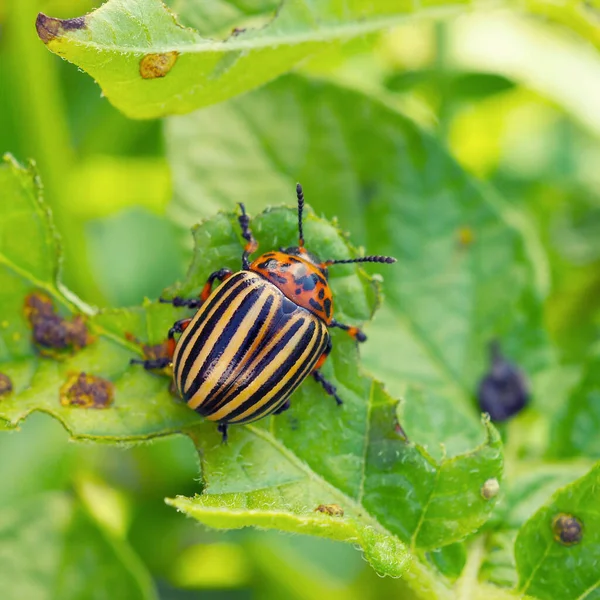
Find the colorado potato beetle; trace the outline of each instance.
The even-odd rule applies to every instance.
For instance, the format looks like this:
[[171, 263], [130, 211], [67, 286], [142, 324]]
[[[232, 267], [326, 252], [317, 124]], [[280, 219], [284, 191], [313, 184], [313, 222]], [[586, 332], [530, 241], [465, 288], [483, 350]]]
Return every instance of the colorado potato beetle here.
[[[296, 188], [299, 239], [298, 246], [267, 252], [250, 263], [250, 257], [259, 247], [250, 229], [250, 221], [243, 204], [239, 203], [241, 214], [238, 219], [245, 244], [242, 255], [242, 270], [235, 273], [225, 268], [211, 274], [198, 299], [177, 298], [161, 301], [198, 310], [193, 317], [177, 321], [168, 332], [168, 357], [145, 360], [132, 359], [132, 363], [142, 364], [146, 370], [161, 369], [171, 365], [176, 389], [190, 407], [209, 420], [216, 421], [225, 442], [229, 424], [252, 422], [270, 414], [278, 414], [290, 408], [289, 396], [310, 374], [338, 404], [343, 404], [334, 387], [319, 371], [333, 347], [328, 329], [338, 327], [361, 343], [367, 338], [358, 328], [338, 322], [333, 318], [334, 308], [332, 292], [328, 284], [328, 267], [332, 265], [363, 262], [394, 263], [394, 257], [372, 256], [343, 260], [322, 260], [305, 249], [302, 218], [304, 203], [303, 189], [299, 183]], [[212, 287], [215, 280], [222, 282], [213, 292]], [[175, 334], [181, 334], [176, 342]]]

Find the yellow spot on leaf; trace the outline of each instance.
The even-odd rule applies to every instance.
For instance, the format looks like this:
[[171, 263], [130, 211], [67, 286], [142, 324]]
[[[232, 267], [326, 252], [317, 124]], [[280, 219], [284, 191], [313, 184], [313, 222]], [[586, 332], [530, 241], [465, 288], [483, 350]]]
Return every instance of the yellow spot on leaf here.
[[173, 51], [165, 53], [154, 53], [146, 55], [140, 60], [140, 75], [145, 79], [151, 79], [163, 77], [168, 74], [175, 64], [179, 55], [178, 51]]

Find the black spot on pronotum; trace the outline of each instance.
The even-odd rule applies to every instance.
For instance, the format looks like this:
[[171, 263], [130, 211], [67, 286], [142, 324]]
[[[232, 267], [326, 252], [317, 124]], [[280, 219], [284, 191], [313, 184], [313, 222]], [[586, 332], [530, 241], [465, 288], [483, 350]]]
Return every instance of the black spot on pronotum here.
[[325, 313], [328, 319], [331, 315], [331, 300], [328, 298], [327, 297], [324, 301], [323, 305]]
[[42, 13], [39, 13], [36, 20], [36, 28], [38, 35], [42, 41], [46, 44], [70, 31], [84, 29], [86, 25], [85, 17], [81, 17], [70, 19], [61, 19], [50, 17]]
[[77, 374], [71, 374], [60, 390], [60, 401], [63, 406], [86, 408], [103, 409], [110, 407], [114, 400], [114, 389], [113, 384], [109, 381], [96, 376], [82, 372]]
[[316, 302], [313, 298], [310, 298], [309, 301], [310, 306], [315, 310], [319, 312], [321, 312], [323, 311], [323, 307], [320, 303]]
[[13, 389], [13, 385], [11, 380], [5, 373], [0, 373], [0, 398], [10, 393]]
[[477, 395], [481, 411], [489, 413], [491, 421], [505, 421], [520, 412], [528, 403], [530, 395], [527, 383], [524, 375], [518, 367], [504, 358], [500, 352], [499, 345], [495, 341], [491, 346], [491, 366], [489, 371], [481, 380]]
[[269, 259], [269, 260], [262, 262], [257, 265], [258, 268], [264, 270], [269, 270], [269, 271], [273, 270], [277, 267], [278, 263], [278, 261], [274, 259]]
[[564, 513], [560, 513], [552, 520], [552, 529], [555, 540], [562, 545], [569, 546], [579, 543], [581, 541], [583, 533], [583, 524], [578, 518], [572, 515]]
[[325, 290], [322, 288], [321, 288], [318, 293], [318, 296], [320, 300], [323, 300], [325, 294]]

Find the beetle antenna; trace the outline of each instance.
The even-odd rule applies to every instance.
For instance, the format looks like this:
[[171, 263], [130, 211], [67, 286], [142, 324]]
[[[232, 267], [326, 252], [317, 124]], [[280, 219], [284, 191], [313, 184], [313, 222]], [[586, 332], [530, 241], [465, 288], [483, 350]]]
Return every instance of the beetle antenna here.
[[302, 217], [304, 205], [304, 196], [302, 187], [300, 183], [297, 183], [296, 188], [297, 197], [298, 201], [298, 216], [299, 244], [300, 248], [304, 247], [304, 241], [303, 230]]
[[373, 255], [369, 256], [351, 259], [335, 260], [330, 260], [324, 261], [323, 266], [328, 266], [336, 264], [363, 263], [363, 262], [380, 263], [390, 264], [395, 263], [397, 259], [387, 256]]

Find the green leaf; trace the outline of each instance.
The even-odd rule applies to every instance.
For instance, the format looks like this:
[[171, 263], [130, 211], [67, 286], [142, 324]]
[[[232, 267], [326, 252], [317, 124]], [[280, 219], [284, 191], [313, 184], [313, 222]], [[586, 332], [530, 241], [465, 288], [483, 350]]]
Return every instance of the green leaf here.
[[150, 576], [125, 542], [114, 538], [100, 528], [80, 505], [64, 493], [48, 493], [31, 500], [0, 510], [0, 596], [7, 600], [15, 600], [26, 598], [32, 600], [56, 598], [63, 600], [79, 599], [102, 600], [109, 598], [152, 599], [156, 596]]
[[[488, 478], [501, 476], [501, 443], [495, 430], [488, 425], [486, 443], [467, 454], [437, 462], [421, 447], [407, 442], [394, 428], [396, 403], [377, 383], [355, 373], [344, 378], [344, 406], [339, 409], [318, 396], [307, 382], [296, 396], [292, 409], [280, 417], [233, 431], [227, 448], [222, 445], [214, 427], [202, 427], [192, 432], [202, 460], [203, 494], [193, 498], [179, 497], [167, 502], [209, 526], [226, 529], [254, 526], [306, 533], [359, 544], [376, 570], [383, 574], [430, 579], [426, 569], [410, 558], [407, 549], [438, 547], [463, 537], [480, 526], [487, 518], [495, 502], [481, 497], [481, 487]], [[344, 511], [343, 518], [315, 511], [321, 505], [336, 505]], [[349, 359], [338, 351], [332, 358], [335, 372]], [[367, 402], [355, 389], [369, 385]]]
[[[398, 23], [414, 11], [413, 5], [387, 0], [376, 2], [335, 0], [307, 3], [302, 0], [288, 0], [280, 3], [276, 16], [265, 27], [254, 27], [222, 40], [209, 39], [194, 30], [182, 27], [160, 0], [109, 0], [106, 4], [84, 17], [66, 20], [56, 19], [40, 14], [36, 23], [38, 34], [50, 50], [76, 64], [99, 82], [106, 97], [118, 108], [132, 118], [149, 118], [189, 112], [197, 108], [219, 102], [259, 86], [288, 71], [303, 59], [327, 47], [336, 40], [358, 36]], [[213, 6], [220, 27], [222, 23], [223, 2]], [[182, 8], [189, 15], [197, 3], [187, 2]], [[419, 8], [435, 8], [440, 4], [434, 1]]]
[[[558, 490], [547, 504], [525, 523], [518, 535], [515, 547], [516, 562], [519, 574], [519, 591], [544, 600], [559, 598], [567, 600], [584, 599], [591, 600], [600, 597], [600, 580], [597, 567], [600, 560], [600, 515], [598, 511], [600, 483], [600, 464], [597, 464], [591, 471], [573, 483]], [[560, 517], [575, 518], [570, 522], [571, 530], [566, 532], [559, 522]], [[577, 530], [577, 521], [580, 527], [579, 534]]]
[[547, 502], [548, 498], [560, 488], [570, 483], [576, 478], [585, 474], [589, 469], [590, 465], [584, 462], [558, 463], [522, 463], [522, 473], [514, 474], [512, 480], [506, 481], [504, 498], [497, 508], [492, 518], [486, 525], [488, 536], [485, 546], [485, 555], [480, 572], [484, 579], [504, 587], [515, 586], [518, 579], [514, 553], [515, 542], [520, 528]]
[[[459, 540], [485, 523], [496, 501], [483, 499], [480, 488], [488, 478], [500, 478], [502, 465], [501, 442], [495, 430], [487, 424], [486, 440], [473, 451], [451, 457], [434, 458], [421, 446], [408, 442], [396, 431], [397, 403], [375, 382], [360, 373], [356, 343], [343, 332], [333, 332], [334, 352], [323, 369], [346, 402], [341, 409], [311, 380], [294, 397], [294, 407], [283, 416], [266, 419], [254, 427], [234, 427], [229, 446], [223, 446], [213, 423], [189, 429], [200, 418], [166, 393], [167, 380], [128, 366], [125, 331], [143, 339], [164, 333], [165, 306], [148, 303], [144, 308], [91, 314], [88, 323], [95, 338], [88, 346], [68, 355], [38, 356], [30, 340], [31, 335], [22, 312], [22, 298], [32, 286], [30, 271], [43, 268], [32, 262], [28, 270], [6, 260], [2, 276], [20, 283], [4, 301], [23, 331], [23, 357], [8, 353], [2, 367], [15, 383], [15, 389], [0, 401], [1, 417], [14, 424], [32, 410], [45, 410], [61, 420], [74, 436], [101, 439], [134, 439], [188, 428], [204, 459], [202, 474], [207, 493], [196, 500], [180, 499], [175, 502], [205, 504], [220, 517], [206, 520], [211, 525], [228, 528], [240, 523], [302, 531], [360, 543], [369, 559], [381, 572], [397, 575], [407, 570], [408, 577], [427, 577], [427, 570], [416, 562], [409, 567], [407, 548], [434, 548]], [[201, 288], [209, 272], [223, 266], [238, 267], [240, 260], [239, 228], [234, 214], [222, 214], [194, 228], [195, 254], [187, 278], [168, 293], [194, 294]], [[363, 272], [351, 265], [332, 270], [331, 283], [336, 299], [336, 315], [345, 322], [355, 323], [370, 318], [377, 302], [377, 285]], [[60, 405], [58, 389], [70, 372], [100, 375], [114, 384], [114, 403], [102, 410]], [[292, 244], [297, 235], [297, 216], [292, 209], [277, 208], [266, 211], [252, 220], [252, 227], [264, 249]], [[30, 173], [9, 162], [2, 170], [8, 181], [18, 181], [27, 194], [6, 196], [8, 223], [15, 224], [12, 216], [29, 220], [42, 206]], [[305, 231], [314, 252], [334, 258], [349, 257], [352, 251], [336, 228], [307, 209]], [[67, 306], [54, 281], [55, 270], [46, 266], [44, 291]], [[348, 514], [343, 518], [313, 512], [321, 504], [339, 504]], [[45, 212], [40, 219], [40, 240], [45, 232], [58, 252]], [[247, 502], [256, 504], [267, 514], [246, 513]], [[8, 244], [3, 247], [3, 256], [18, 256]], [[270, 519], [275, 506], [282, 518]], [[49, 260], [42, 251], [37, 262]], [[419, 402], [426, 403], [428, 398], [420, 393]], [[22, 262], [30, 250], [22, 248]], [[28, 380], [19, 369], [24, 363]], [[424, 587], [439, 585], [430, 580]], [[436, 410], [443, 410], [438, 398]]]
[[[198, 416], [169, 394], [167, 381], [130, 367], [129, 359], [140, 354], [140, 347], [127, 339], [127, 333], [151, 344], [159, 343], [179, 313], [168, 305], [148, 304], [146, 308], [109, 311], [98, 313], [83, 303], [62, 286], [59, 275], [59, 244], [48, 213], [41, 199], [39, 182], [32, 167], [24, 169], [7, 156], [0, 168], [0, 244], [0, 372], [9, 378], [13, 390], [0, 396], [0, 419], [13, 426], [33, 411], [44, 411], [59, 419], [74, 437], [113, 440], [141, 439], [174, 432], [199, 420]], [[87, 345], [79, 350], [41, 348], [54, 357], [45, 357], [32, 342], [32, 330], [24, 311], [25, 298], [41, 292], [52, 301], [58, 314], [64, 321], [52, 322], [62, 328], [76, 315], [83, 316], [84, 326], [90, 336]], [[60, 388], [79, 373], [85, 373], [111, 382], [113, 387], [113, 402], [106, 409], [96, 409], [61, 404]]]
[[471, 447], [480, 419], [473, 396], [479, 379], [488, 368], [488, 343], [498, 338], [506, 354], [532, 376], [551, 362], [551, 355], [541, 321], [542, 301], [548, 289], [547, 262], [533, 226], [513, 207], [508, 206], [462, 171], [436, 140], [392, 109], [373, 98], [330, 84], [288, 76], [240, 99], [167, 122], [167, 143], [174, 170], [175, 199], [170, 213], [183, 226], [223, 205], [232, 207], [241, 200], [254, 212], [267, 202], [294, 201], [294, 182], [303, 183], [306, 198], [318, 213], [334, 219], [371, 253], [395, 255], [399, 262], [388, 269], [376, 268], [385, 279], [386, 303], [366, 330], [370, 341], [362, 346], [363, 363], [399, 397], [405, 394], [407, 383], [426, 389], [429, 395], [449, 399], [455, 410], [446, 423], [436, 426], [437, 412], [429, 416], [432, 425], [420, 429], [436, 432], [442, 442], [455, 435], [452, 445], [459, 452]]
[[580, 382], [570, 393], [553, 422], [552, 441], [551, 449], [553, 456], [588, 456], [594, 458], [600, 458], [600, 440], [598, 433], [600, 426], [600, 359], [596, 358], [589, 361], [585, 368], [584, 374]]

